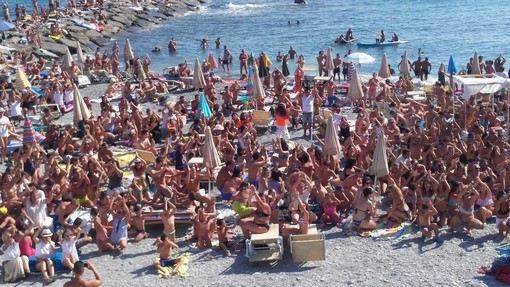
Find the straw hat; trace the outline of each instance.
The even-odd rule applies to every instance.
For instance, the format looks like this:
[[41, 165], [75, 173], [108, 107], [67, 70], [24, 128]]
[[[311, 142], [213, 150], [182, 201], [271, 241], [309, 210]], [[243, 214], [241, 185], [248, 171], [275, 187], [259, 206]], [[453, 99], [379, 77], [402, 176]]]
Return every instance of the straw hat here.
[[48, 229], [44, 229], [41, 234], [41, 235], [44, 239], [44, 237], [49, 237], [53, 236], [53, 233]]

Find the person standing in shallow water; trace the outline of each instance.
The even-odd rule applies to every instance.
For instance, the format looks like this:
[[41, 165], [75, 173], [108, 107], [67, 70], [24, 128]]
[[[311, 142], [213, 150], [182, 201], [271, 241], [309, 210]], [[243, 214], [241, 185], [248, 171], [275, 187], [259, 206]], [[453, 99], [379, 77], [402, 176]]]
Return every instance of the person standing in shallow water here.
[[225, 72], [225, 64], [226, 66], [226, 70], [229, 71], [229, 67], [230, 63], [232, 60], [232, 56], [230, 52], [227, 48], [227, 46], [224, 46], [224, 51], [223, 56], [222, 67]]

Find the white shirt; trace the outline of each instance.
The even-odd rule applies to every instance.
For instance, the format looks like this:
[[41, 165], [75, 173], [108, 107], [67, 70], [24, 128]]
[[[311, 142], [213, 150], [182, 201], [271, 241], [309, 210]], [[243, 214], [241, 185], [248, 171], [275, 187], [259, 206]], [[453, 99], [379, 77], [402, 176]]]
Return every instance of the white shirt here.
[[7, 137], [8, 135], [8, 126], [10, 125], [10, 121], [8, 117], [4, 116], [0, 117], [0, 137]]
[[73, 237], [73, 239], [68, 241], [69, 240], [63, 240], [62, 244], [61, 244], [63, 256], [62, 259], [70, 258], [72, 254], [74, 256], [76, 260], [79, 260], [78, 254], [75, 243], [76, 243], [77, 240], [76, 237]]
[[[13, 244], [8, 247], [4, 252], [4, 256], [6, 260], [13, 260], [19, 258], [21, 255], [19, 245], [19, 243], [15, 241], [14, 240]], [[4, 244], [2, 247], [2, 251], [4, 246]]]
[[338, 132], [339, 130], [339, 126], [341, 122], [342, 118], [342, 117], [343, 116], [338, 113], [333, 113], [332, 116], [333, 123], [335, 128], [335, 131]]
[[26, 207], [25, 207], [27, 214], [34, 222], [34, 227], [44, 226], [44, 225], [47, 221], [46, 203], [45, 202], [46, 199], [43, 191], [39, 190], [38, 191], [38, 198], [39, 196], [38, 203], [34, 206], [32, 206], [30, 198], [27, 198], [25, 202]]
[[313, 112], [314, 95], [303, 95], [302, 99], [303, 111], [305, 113], [309, 113]]
[[21, 115], [22, 115], [21, 103], [17, 100], [13, 102], [9, 102], [10, 116], [13, 117], [17, 117]]
[[38, 258], [43, 259], [47, 259], [51, 257], [51, 253], [52, 247], [55, 248], [54, 242], [52, 241], [51, 241], [47, 243], [42, 240], [41, 238], [38, 244], [36, 244], [35, 252], [35, 256]]

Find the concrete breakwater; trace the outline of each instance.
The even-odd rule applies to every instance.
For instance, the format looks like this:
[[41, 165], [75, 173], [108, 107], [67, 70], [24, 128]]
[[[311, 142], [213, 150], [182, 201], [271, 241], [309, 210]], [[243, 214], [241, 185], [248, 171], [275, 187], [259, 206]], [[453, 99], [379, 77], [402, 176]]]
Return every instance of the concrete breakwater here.
[[[24, 33], [12, 31], [6, 31], [2, 45], [20, 51], [33, 52], [39, 56], [50, 56], [51, 53], [57, 56], [61, 56], [65, 54], [68, 47], [72, 54], [76, 53], [77, 41], [81, 44], [83, 52], [88, 53], [92, 52], [95, 47], [107, 45], [117, 34], [125, 32], [138, 33], [176, 17], [181, 16], [191, 11], [197, 11], [200, 5], [206, 3], [208, 0], [169, 0], [165, 1], [146, 1], [141, 3], [139, 7], [131, 7], [131, 2], [121, 1], [106, 1], [100, 8], [92, 10], [82, 10], [80, 14], [68, 15], [61, 18], [56, 22], [64, 31], [64, 36], [57, 39], [50, 37], [50, 30], [51, 24], [55, 22], [50, 18], [49, 23], [40, 25], [39, 29], [42, 51], [38, 46], [24, 44], [26, 40]], [[100, 10], [105, 17], [106, 21], [103, 28], [99, 29], [93, 24], [95, 16], [94, 12]], [[28, 21], [27, 25], [33, 24]]]

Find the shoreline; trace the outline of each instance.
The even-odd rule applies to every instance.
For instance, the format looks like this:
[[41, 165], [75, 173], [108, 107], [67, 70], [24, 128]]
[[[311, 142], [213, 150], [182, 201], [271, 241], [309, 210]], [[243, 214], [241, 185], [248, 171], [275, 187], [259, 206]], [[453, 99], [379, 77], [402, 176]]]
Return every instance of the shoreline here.
[[[154, 1], [140, 3], [139, 7], [130, 7], [131, 1], [114, 2], [108, 1], [98, 8], [83, 10], [80, 15], [67, 15], [57, 21], [51, 18], [40, 27], [41, 48], [31, 44], [21, 44], [22, 40], [26, 40], [25, 33], [14, 30], [5, 31], [6, 38], [1, 42], [2, 46], [19, 51], [33, 52], [38, 56], [55, 59], [64, 56], [68, 47], [72, 55], [76, 53], [76, 40], [80, 43], [84, 53], [93, 53], [95, 48], [107, 46], [116, 38], [124, 33], [134, 32], [138, 33], [155, 28], [156, 26], [167, 22], [174, 18], [184, 16], [188, 13], [198, 11], [201, 5], [207, 4], [208, 0], [168, 0], [166, 4]], [[101, 31], [94, 29], [94, 25], [90, 25], [94, 18], [94, 12], [99, 10], [106, 16], [106, 23]], [[57, 39], [49, 37], [51, 23], [57, 23], [64, 32], [64, 37]], [[23, 24], [30, 24], [28, 20], [24, 20]]]

